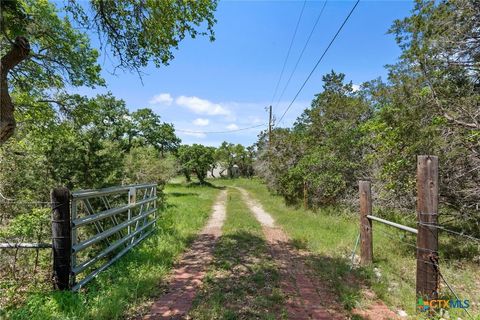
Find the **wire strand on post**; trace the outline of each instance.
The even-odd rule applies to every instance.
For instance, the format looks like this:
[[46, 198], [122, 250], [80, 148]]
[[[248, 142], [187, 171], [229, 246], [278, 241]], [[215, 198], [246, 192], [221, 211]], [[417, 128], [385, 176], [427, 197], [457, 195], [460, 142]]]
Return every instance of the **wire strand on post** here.
[[460, 232], [455, 231], [450, 229], [448, 229], [442, 226], [437, 224], [433, 224], [423, 223], [419, 222], [418, 224], [422, 226], [436, 228], [440, 230], [442, 230], [449, 233], [464, 237], [473, 241], [478, 242], [480, 243], [480, 239], [472, 236], [471, 235], [467, 235]]

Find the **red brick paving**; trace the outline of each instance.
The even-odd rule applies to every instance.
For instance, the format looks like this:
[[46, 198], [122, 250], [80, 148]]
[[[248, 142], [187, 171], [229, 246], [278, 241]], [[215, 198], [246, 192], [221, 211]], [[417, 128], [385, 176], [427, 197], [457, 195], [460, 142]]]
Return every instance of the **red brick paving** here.
[[214, 207], [213, 214], [208, 223], [194, 242], [190, 248], [184, 255], [174, 270], [172, 276], [167, 292], [158, 300], [154, 302], [148, 314], [142, 319], [183, 319], [191, 308], [193, 301], [205, 275], [207, 267], [213, 259], [213, 251], [216, 242], [221, 234], [221, 230], [225, 216], [225, 211], [226, 191], [222, 191]]
[[348, 318], [344, 313], [340, 305], [336, 300], [333, 292], [314, 277], [310, 275], [310, 271], [301, 258], [298, 253], [288, 242], [288, 237], [281, 229], [263, 226], [263, 230], [270, 247], [270, 252], [278, 264], [281, 277], [280, 285], [287, 299], [286, 308], [288, 319], [303, 320], [309, 319], [326, 320], [339, 320]]
[[399, 319], [398, 315], [387, 307], [382, 301], [377, 301], [366, 309], [354, 309], [352, 313], [360, 316], [365, 319], [374, 320]]
[[[278, 263], [280, 269], [282, 290], [287, 297], [287, 308], [288, 319], [304, 320], [308, 319], [327, 320], [349, 319], [341, 304], [337, 299], [335, 293], [330, 287], [313, 275], [309, 267], [305, 265], [303, 258], [299, 252], [289, 244], [288, 236], [281, 229], [263, 226], [263, 230], [270, 247], [271, 254]], [[365, 319], [374, 320], [398, 319], [398, 316], [392, 311], [381, 301], [378, 300], [366, 309], [355, 309], [353, 313], [360, 316]]]

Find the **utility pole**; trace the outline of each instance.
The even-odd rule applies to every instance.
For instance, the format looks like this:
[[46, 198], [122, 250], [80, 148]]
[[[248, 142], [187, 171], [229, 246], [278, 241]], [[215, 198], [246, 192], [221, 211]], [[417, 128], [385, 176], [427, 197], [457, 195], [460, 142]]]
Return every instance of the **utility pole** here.
[[269, 148], [271, 144], [272, 127], [272, 107], [270, 104], [269, 109], [269, 129], [268, 134], [269, 144]]

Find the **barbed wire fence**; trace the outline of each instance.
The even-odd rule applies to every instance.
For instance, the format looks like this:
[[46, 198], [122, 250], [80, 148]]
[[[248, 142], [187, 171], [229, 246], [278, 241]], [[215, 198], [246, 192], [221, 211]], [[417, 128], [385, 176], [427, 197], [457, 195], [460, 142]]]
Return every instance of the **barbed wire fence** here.
[[[430, 262], [415, 258], [415, 260], [420, 261], [431, 265], [435, 267], [440, 277], [444, 284], [457, 300], [461, 300], [459, 296], [453, 285], [449, 282], [441, 271], [438, 260], [443, 261], [452, 261], [455, 259], [446, 259], [442, 256], [438, 256], [438, 259], [431, 259]], [[407, 246], [416, 250], [427, 251], [433, 253], [438, 253], [437, 251], [419, 247], [415, 245], [404, 240], [404, 235], [401, 237], [392, 233], [384, 231], [381, 228], [375, 229], [380, 232], [379, 234], [389, 240]], [[480, 239], [467, 235], [459, 234], [456, 232], [450, 234], [458, 236], [462, 236], [467, 239], [480, 245]], [[403, 277], [395, 273], [390, 273], [395, 277], [408, 284], [413, 288], [415, 288], [415, 284], [410, 282]], [[465, 313], [472, 319], [474, 319], [473, 315], [469, 312], [467, 308], [464, 308]], [[424, 225], [436, 227], [440, 227], [439, 230], [445, 229], [440, 225], [423, 224]]]
[[8, 197], [0, 193], [0, 243], [0, 306], [7, 305], [21, 297], [22, 291], [49, 286], [51, 278], [51, 263], [52, 257], [51, 246], [50, 215], [52, 203], [48, 201], [35, 201], [27, 200], [25, 195], [21, 195], [17, 198]]
[[[359, 181], [360, 209], [360, 236], [355, 243], [351, 258], [353, 268], [356, 249], [360, 241], [360, 265], [373, 265], [373, 241], [372, 222], [376, 221], [382, 225], [375, 229], [375, 234], [387, 240], [379, 242], [386, 248], [379, 249], [387, 267], [387, 278], [391, 276], [398, 279], [412, 287], [419, 303], [424, 300], [428, 301], [439, 297], [441, 285], [445, 288], [444, 297], [455, 297], [454, 303], [472, 319], [469, 307], [478, 303], [468, 304], [459, 299], [457, 292], [462, 292], [468, 297], [475, 283], [458, 283], [464, 276], [458, 277], [451, 271], [461, 265], [470, 271], [476, 265], [464, 264], [462, 257], [472, 257], [472, 263], [480, 253], [480, 239], [474, 234], [467, 232], [468, 228], [447, 224], [439, 223], [438, 192], [438, 158], [434, 156], [417, 156], [417, 197], [416, 228], [412, 227], [415, 222], [380, 210], [379, 212], [389, 216], [390, 220], [373, 215], [371, 188], [371, 182], [367, 180]], [[403, 268], [413, 268], [410, 263], [400, 264], [394, 257], [403, 256], [407, 262], [410, 249], [413, 249], [411, 262], [416, 264], [416, 273], [410, 273]], [[439, 311], [441, 316], [446, 310], [442, 308], [435, 309], [431, 306], [428, 313]], [[388, 227], [400, 232], [395, 234], [384, 229]], [[398, 220], [407, 222], [410, 226], [397, 223]], [[473, 301], [478, 302], [476, 296], [472, 296]], [[398, 251], [405, 246], [405, 252]], [[415, 240], [409, 234], [417, 236]], [[413, 275], [415, 280], [412, 285]]]

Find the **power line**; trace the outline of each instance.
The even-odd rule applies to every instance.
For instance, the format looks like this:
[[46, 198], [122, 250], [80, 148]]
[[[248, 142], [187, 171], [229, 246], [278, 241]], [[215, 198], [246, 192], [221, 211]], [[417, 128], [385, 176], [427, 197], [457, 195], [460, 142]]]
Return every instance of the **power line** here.
[[286, 84], [283, 89], [280, 96], [277, 101], [276, 105], [278, 106], [278, 105], [282, 98], [294, 74], [299, 64], [308, 45], [312, 36], [321, 17], [328, 1], [329, 0], [325, 1], [319, 13], [307, 39], [306, 43], [305, 43], [293, 69], [288, 79]]
[[272, 99], [270, 104], [272, 104], [276, 96], [278, 89], [280, 83], [283, 76], [284, 71], [293, 45], [294, 40], [296, 36], [301, 19], [302, 18], [306, 3], [306, 0], [304, 0], [304, 2], [299, 16], [297, 22], [294, 33], [291, 40], [288, 51], [284, 61], [280, 76], [277, 82]]
[[258, 125], [247, 127], [230, 130], [222, 131], [193, 131], [189, 130], [175, 129], [175, 131], [179, 132], [197, 134], [221, 134], [235, 132], [242, 131], [260, 127], [268, 125], [266, 124], [260, 124]]
[[309, 74], [297, 92], [293, 99], [288, 106], [280, 118], [279, 123], [283, 119], [285, 115], [291, 107], [306, 84], [320, 63], [339, 34], [345, 25], [356, 8], [360, 0], [357, 0], [355, 4], [352, 8], [347, 16], [336, 33], [323, 53]]

